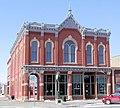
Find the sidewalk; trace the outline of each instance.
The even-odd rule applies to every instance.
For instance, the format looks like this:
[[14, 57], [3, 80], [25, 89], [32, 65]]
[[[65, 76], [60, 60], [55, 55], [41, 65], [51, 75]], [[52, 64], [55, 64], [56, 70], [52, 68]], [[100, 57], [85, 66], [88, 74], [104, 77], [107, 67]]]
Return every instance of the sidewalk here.
[[[75, 102], [86, 103], [101, 103], [103, 101], [100, 99], [88, 99], [84, 100], [80, 99], [82, 100], [74, 100], [68, 101], [68, 100], [65, 102], [62, 103], [75, 103], [73, 102], [77, 103]], [[43, 102], [55, 102], [55, 100], [46, 100]]]
[[103, 101], [100, 99], [87, 99], [85, 100], [78, 100], [66, 101], [69, 102], [79, 102], [92, 103], [101, 103]]
[[63, 102], [60, 104], [56, 104], [55, 100], [45, 100], [44, 102], [38, 101], [24, 101], [26, 102], [14, 100], [13, 102], [13, 100], [9, 100], [8, 98], [4, 96], [0, 96], [0, 106], [3, 106], [7, 108], [19, 108], [17, 107], [22, 108], [84, 108], [84, 106], [89, 105], [102, 104], [102, 101], [98, 99], [98, 100], [93, 99], [87, 100], [75, 100]]
[[8, 97], [7, 97], [4, 95], [0, 95], [0, 101], [5, 101], [9, 100]]
[[[43, 102], [45, 104], [41, 107], [44, 108], [81, 108], [86, 105], [89, 104], [99, 104], [103, 102], [99, 99], [97, 100], [93, 99], [89, 99], [91, 100], [75, 100], [63, 102], [62, 102], [61, 106], [60, 104], [56, 104], [55, 101], [47, 101], [47, 100]], [[50, 106], [49, 107], [49, 105], [50, 105]]]

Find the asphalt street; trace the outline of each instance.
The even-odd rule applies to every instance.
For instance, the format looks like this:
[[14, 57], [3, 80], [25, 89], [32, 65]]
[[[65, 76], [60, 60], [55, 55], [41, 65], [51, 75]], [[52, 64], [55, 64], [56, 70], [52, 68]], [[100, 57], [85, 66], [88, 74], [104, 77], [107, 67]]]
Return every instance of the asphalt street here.
[[63, 103], [59, 105], [54, 102], [56, 101], [51, 101], [47, 100], [43, 102], [37, 101], [29, 101], [25, 102], [14, 100], [9, 100], [8, 98], [4, 97], [0, 97], [0, 108], [120, 108], [120, 104], [114, 104], [106, 105], [101, 102], [101, 100], [83, 100], [71, 101], [63, 102]]

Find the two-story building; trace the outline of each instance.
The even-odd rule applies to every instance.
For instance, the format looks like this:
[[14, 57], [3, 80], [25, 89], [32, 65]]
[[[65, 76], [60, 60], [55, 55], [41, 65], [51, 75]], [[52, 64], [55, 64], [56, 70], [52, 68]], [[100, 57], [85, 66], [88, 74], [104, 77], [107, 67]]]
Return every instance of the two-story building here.
[[30, 76], [33, 75], [36, 77], [37, 85], [35, 89], [37, 90], [36, 95], [38, 100], [55, 99], [57, 95], [58, 86], [55, 76], [59, 72], [61, 77], [60, 80], [60, 95], [62, 96], [66, 95], [69, 100], [76, 99], [93, 99], [91, 98], [97, 99], [102, 97], [111, 93], [111, 75], [110, 60], [109, 39], [111, 34], [109, 30], [83, 27], [75, 20], [72, 14], [71, 9], [68, 11], [68, 15], [65, 19], [61, 24], [49, 24], [33, 22], [28, 22], [24, 23], [19, 33], [17, 33], [17, 37], [10, 51], [10, 58], [8, 62], [8, 69], [9, 73], [8, 77], [9, 83], [9, 94], [14, 96], [16, 98], [14, 99], [29, 100], [30, 98]]

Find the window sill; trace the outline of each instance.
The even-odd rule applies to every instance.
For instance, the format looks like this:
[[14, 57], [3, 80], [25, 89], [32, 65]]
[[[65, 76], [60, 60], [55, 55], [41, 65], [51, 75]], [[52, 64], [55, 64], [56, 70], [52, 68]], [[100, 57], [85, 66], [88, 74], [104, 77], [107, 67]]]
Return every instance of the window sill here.
[[106, 64], [99, 64], [99, 66], [106, 66]]
[[53, 62], [46, 62], [46, 64], [53, 64]]
[[106, 65], [104, 64], [98, 64], [101, 65]]
[[38, 61], [31, 61], [31, 63], [38, 63]]
[[93, 63], [89, 64], [89, 63], [86, 65], [91, 65], [89, 66], [93, 65]]
[[65, 64], [76, 64], [78, 63], [73, 63], [65, 62], [67, 63], [62, 63]]

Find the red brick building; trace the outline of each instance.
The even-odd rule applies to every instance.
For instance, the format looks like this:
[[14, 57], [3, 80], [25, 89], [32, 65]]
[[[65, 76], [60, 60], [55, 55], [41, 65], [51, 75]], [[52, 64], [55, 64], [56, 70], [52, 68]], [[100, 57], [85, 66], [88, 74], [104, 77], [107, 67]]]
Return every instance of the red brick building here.
[[35, 76], [37, 80], [35, 88], [37, 90], [36, 94], [37, 100], [55, 99], [57, 95], [57, 82], [55, 78], [57, 72], [60, 72], [61, 77], [60, 82], [60, 96], [67, 96], [68, 100], [77, 99], [93, 99], [91, 98], [97, 99], [102, 97], [111, 93], [111, 77], [110, 58], [109, 43], [110, 31], [102, 29], [94, 29], [82, 27], [79, 23], [77, 23], [72, 14], [70, 9], [67, 17], [60, 25], [54, 24], [49, 24], [39, 23], [35, 22], [31, 23], [28, 22], [24, 23], [20, 31], [17, 35], [17, 37], [11, 49], [10, 54], [11, 56], [8, 62], [8, 86], [10, 96], [14, 95], [15, 99], [28, 100], [31, 98], [30, 93], [31, 89], [30, 82], [31, 75]]

